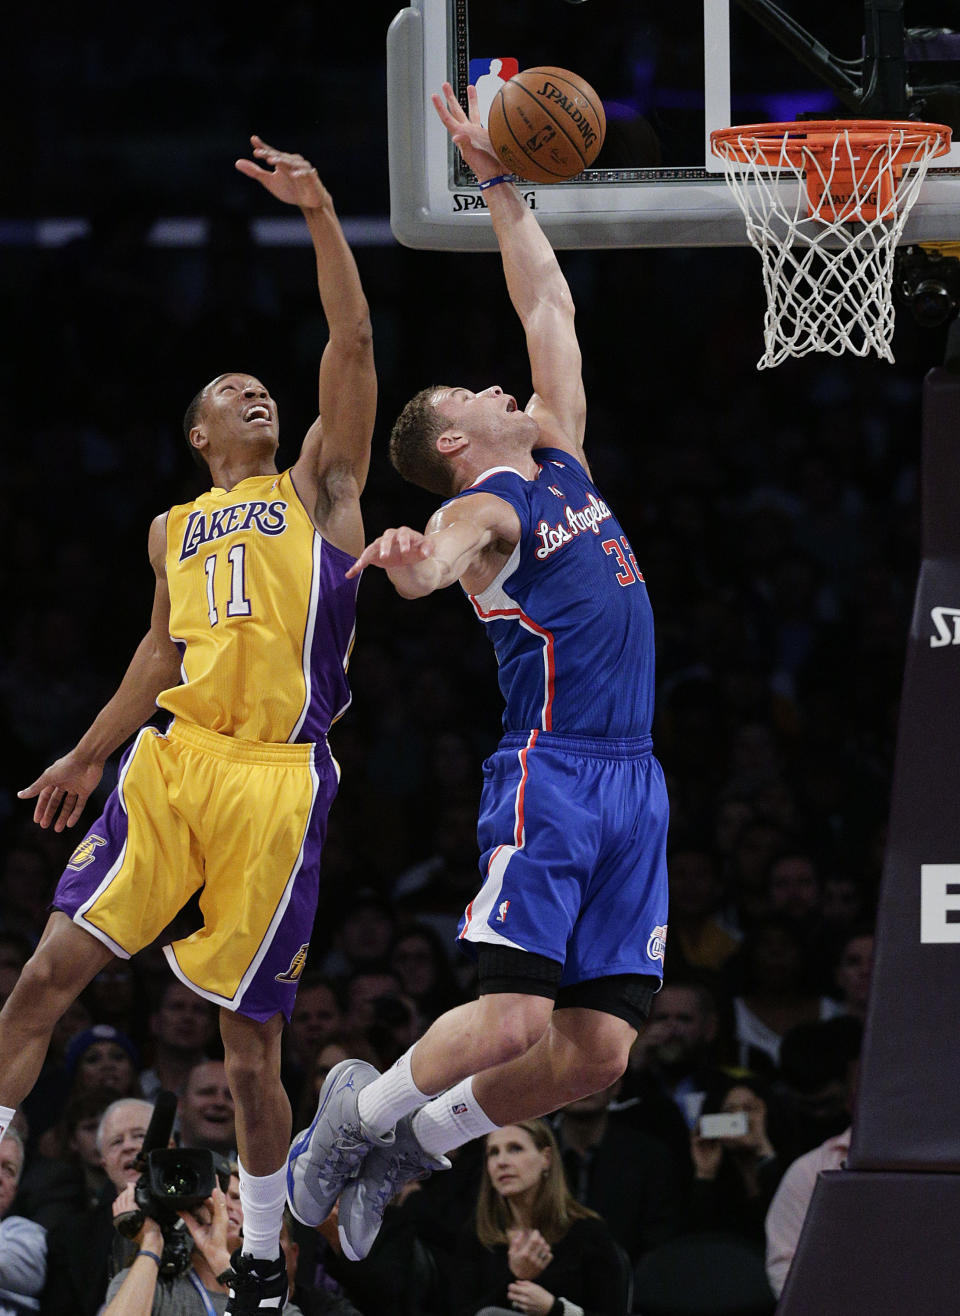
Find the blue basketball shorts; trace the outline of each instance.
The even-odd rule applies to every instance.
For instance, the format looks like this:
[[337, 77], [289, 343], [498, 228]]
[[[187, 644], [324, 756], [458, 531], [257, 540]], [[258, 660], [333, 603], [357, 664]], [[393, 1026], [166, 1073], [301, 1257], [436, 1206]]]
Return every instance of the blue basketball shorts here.
[[669, 806], [664, 778], [649, 737], [618, 740], [588, 738], [534, 731], [507, 734], [485, 765], [478, 830], [482, 887], [462, 916], [457, 937], [464, 949], [475, 952], [482, 945], [509, 947], [548, 957], [562, 964], [561, 987], [611, 975], [640, 974], [663, 979], [668, 900], [666, 850]]

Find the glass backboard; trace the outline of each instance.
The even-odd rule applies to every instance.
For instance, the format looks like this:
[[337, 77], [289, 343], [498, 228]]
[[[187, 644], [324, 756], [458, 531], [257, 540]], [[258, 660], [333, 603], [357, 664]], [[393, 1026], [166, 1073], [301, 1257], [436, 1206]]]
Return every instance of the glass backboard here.
[[[592, 167], [568, 183], [523, 186], [524, 193], [556, 247], [731, 246], [747, 244], [744, 221], [709, 146], [711, 130], [737, 124], [848, 116], [839, 94], [752, 14], [725, 0], [675, 0], [669, 5], [631, 0], [474, 0], [414, 0], [391, 23], [387, 43], [391, 225], [397, 239], [412, 248], [489, 249], [495, 245], [481, 195], [429, 103], [430, 94], [448, 79], [464, 101], [468, 81], [482, 89], [484, 106], [500, 81], [519, 69], [547, 63], [574, 70], [590, 82], [603, 100], [608, 125], [605, 143]], [[960, 236], [960, 145], [933, 167], [904, 234], [904, 242], [943, 241]], [[840, 77], [857, 78], [864, 49], [864, 13], [856, 6], [803, 5], [804, 21], [825, 26], [824, 40], [839, 57]], [[938, 54], [960, 79], [960, 38], [944, 32], [940, 46], [912, 42], [915, 56]]]

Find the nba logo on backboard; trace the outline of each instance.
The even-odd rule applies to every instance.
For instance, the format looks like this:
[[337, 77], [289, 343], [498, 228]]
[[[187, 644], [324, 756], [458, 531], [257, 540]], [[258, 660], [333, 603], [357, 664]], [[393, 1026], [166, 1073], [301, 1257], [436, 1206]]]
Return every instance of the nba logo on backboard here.
[[491, 58], [471, 58], [469, 62], [469, 81], [476, 86], [481, 123], [486, 126], [490, 106], [501, 85], [515, 75], [519, 70], [518, 59], [511, 57], [493, 57]]
[[510, 900], [503, 900], [498, 907], [497, 921], [503, 923], [505, 920], [510, 904]]
[[665, 956], [665, 950], [667, 934], [667, 925], [658, 925], [653, 930], [648, 940], [647, 947], [647, 955], [652, 960], [658, 960], [663, 964]]

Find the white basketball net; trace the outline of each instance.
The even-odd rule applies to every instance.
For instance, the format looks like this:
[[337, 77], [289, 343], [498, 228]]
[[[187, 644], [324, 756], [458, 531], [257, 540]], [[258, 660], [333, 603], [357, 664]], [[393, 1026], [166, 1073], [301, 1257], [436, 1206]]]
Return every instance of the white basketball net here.
[[[949, 129], [933, 133], [928, 125], [889, 124], [888, 139], [865, 146], [842, 124], [811, 123], [792, 125], [798, 135], [764, 136], [755, 128], [713, 140], [713, 152], [721, 157], [727, 182], [746, 218], [748, 239], [761, 255], [767, 304], [764, 325], [765, 350], [757, 368], [774, 367], [790, 356], [800, 357], [814, 351], [865, 356], [871, 352], [893, 362], [890, 344], [894, 326], [892, 295], [894, 254], [908, 216], [920, 190], [930, 159], [949, 146]], [[802, 131], [829, 127], [833, 141], [806, 145]], [[811, 180], [820, 200], [807, 201]], [[861, 210], [876, 208], [876, 218], [862, 218]]]

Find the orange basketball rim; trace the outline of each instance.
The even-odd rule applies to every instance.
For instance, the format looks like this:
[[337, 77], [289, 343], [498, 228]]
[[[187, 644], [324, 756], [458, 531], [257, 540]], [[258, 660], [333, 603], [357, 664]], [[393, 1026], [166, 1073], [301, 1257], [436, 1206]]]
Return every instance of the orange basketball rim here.
[[923, 163], [950, 150], [951, 130], [945, 125], [915, 121], [855, 120], [817, 120], [736, 126], [714, 131], [710, 136], [714, 152], [729, 163], [791, 171], [794, 176], [805, 175], [809, 217], [833, 223], [892, 219], [895, 214], [897, 190], [904, 169]]

